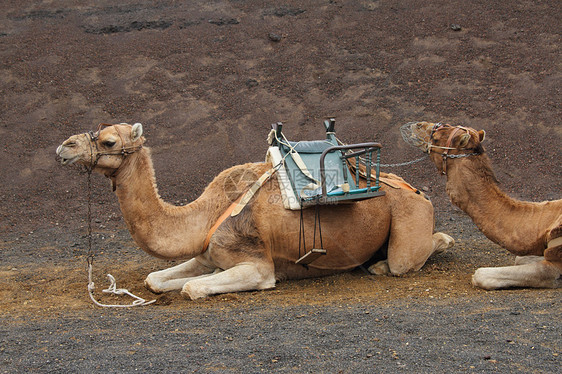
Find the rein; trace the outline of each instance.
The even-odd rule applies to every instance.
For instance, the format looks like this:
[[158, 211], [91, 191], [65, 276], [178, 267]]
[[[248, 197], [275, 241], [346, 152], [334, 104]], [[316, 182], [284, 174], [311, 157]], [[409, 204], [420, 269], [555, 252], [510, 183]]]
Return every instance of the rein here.
[[[87, 257], [88, 287], [87, 285], [89, 295], [94, 304], [100, 307], [125, 308], [137, 306], [145, 306], [153, 303], [157, 300], [148, 301], [131, 293], [127, 289], [117, 288], [115, 278], [110, 274], [106, 274], [110, 282], [110, 286], [106, 289], [101, 292], [117, 295], [127, 295], [135, 299], [131, 304], [125, 305], [119, 305], [103, 304], [96, 300], [93, 294], [95, 287], [94, 283], [92, 279], [94, 254], [92, 247], [93, 238], [92, 221], [92, 190], [91, 175], [101, 156], [108, 155], [122, 155], [124, 159], [126, 156], [135, 152], [141, 149], [143, 145], [132, 147], [124, 147], [124, 143], [120, 132], [117, 130], [122, 142], [122, 149], [118, 152], [99, 152], [96, 141], [102, 126], [113, 126], [106, 124], [100, 124], [96, 133], [89, 131], [90, 143], [89, 142], [92, 160], [94, 156], [92, 144], [95, 143], [96, 152], [96, 156], [95, 160], [90, 167], [87, 167], [88, 208], [87, 212], [88, 234], [88, 252]], [[118, 168], [108, 177], [113, 178], [119, 168]], [[115, 179], [112, 179], [113, 185], [113, 191], [115, 191]]]

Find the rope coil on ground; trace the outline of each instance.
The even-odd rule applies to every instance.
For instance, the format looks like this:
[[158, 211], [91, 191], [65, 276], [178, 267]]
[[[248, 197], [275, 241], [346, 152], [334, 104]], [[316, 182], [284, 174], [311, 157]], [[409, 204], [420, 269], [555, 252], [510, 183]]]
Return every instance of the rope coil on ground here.
[[133, 294], [126, 289], [121, 288], [117, 288], [115, 278], [110, 274], [106, 274], [110, 282], [110, 286], [106, 289], [102, 290], [103, 293], [107, 293], [117, 295], [127, 295], [135, 299], [132, 303], [127, 305], [113, 304], [103, 304], [97, 301], [94, 296], [93, 292], [95, 288], [94, 282], [92, 280], [92, 264], [89, 264], [88, 269], [88, 292], [90, 297], [94, 304], [101, 307], [112, 308], [125, 308], [137, 306], [142, 306], [151, 304], [157, 301], [155, 300], [148, 301], [144, 299]]

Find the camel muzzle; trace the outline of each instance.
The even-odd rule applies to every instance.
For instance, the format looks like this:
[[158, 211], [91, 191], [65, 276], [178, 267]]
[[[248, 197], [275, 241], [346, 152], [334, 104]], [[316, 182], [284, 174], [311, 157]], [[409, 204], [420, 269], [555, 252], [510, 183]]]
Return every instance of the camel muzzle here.
[[65, 150], [67, 149], [64, 144], [58, 147], [56, 151], [56, 155], [57, 155], [56, 159], [64, 166], [70, 165], [76, 162], [79, 158], [79, 156], [68, 157], [70, 156], [64, 154]]

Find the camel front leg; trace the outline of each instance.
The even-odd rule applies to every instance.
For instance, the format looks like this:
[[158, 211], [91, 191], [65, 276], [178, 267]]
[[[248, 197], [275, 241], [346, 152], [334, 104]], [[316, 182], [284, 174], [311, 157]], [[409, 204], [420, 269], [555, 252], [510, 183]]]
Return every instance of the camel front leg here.
[[544, 256], [536, 256], [531, 255], [527, 256], [516, 256], [514, 265], [522, 265], [536, 262], [544, 260]]
[[221, 270], [215, 267], [209, 266], [197, 259], [197, 257], [186, 262], [167, 269], [162, 270], [150, 273], [145, 280], [145, 286], [151, 291], [155, 293], [160, 293], [177, 290], [181, 290], [185, 283], [191, 280], [210, 276]]
[[560, 269], [548, 261], [544, 261], [532, 262], [521, 265], [501, 267], [495, 267], [481, 268], [477, 269], [472, 278], [473, 285], [487, 290], [501, 289], [515, 287], [548, 288], [557, 288], [562, 286], [561, 273]]
[[215, 294], [244, 291], [270, 289], [275, 287], [275, 273], [273, 264], [265, 263], [244, 262], [238, 264], [231, 268], [204, 278], [189, 280], [183, 287], [181, 293], [184, 297], [189, 298], [193, 300]]
[[[562, 287], [562, 236], [549, 240], [543, 256], [525, 256], [516, 258], [516, 266], [512, 266], [493, 268], [481, 268], [476, 271], [472, 278], [473, 285], [488, 290], [515, 287], [550, 288], [555, 288]], [[562, 229], [556, 232], [558, 235]]]

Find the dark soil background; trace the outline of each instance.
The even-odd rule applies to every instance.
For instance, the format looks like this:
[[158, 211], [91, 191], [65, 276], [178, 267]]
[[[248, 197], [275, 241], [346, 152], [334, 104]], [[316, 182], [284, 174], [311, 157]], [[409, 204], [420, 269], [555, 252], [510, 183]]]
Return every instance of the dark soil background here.
[[[400, 139], [399, 126], [413, 120], [441, 121], [487, 130], [486, 148], [504, 190], [516, 198], [537, 201], [562, 197], [561, 1], [340, 1], [318, 0], [288, 1], [2, 1], [0, 5], [0, 309], [0, 372], [326, 372], [490, 372], [559, 373], [562, 347], [560, 290], [512, 290], [488, 292], [472, 288], [469, 278], [477, 267], [511, 265], [514, 257], [485, 238], [462, 212], [451, 206], [444, 191], [444, 180], [427, 160], [405, 167], [384, 169], [398, 174], [430, 195], [436, 209], [437, 229], [455, 237], [457, 246], [431, 259], [420, 272], [399, 278], [369, 276], [361, 269], [343, 275], [311, 280], [283, 282], [274, 291], [219, 295], [194, 303], [175, 294], [157, 297], [157, 305], [129, 310], [105, 310], [93, 306], [86, 293], [86, 174], [59, 166], [54, 157], [55, 148], [70, 135], [95, 129], [100, 122], [141, 122], [153, 154], [160, 194], [166, 200], [181, 205], [194, 200], [219, 171], [238, 163], [263, 160], [270, 123], [283, 121], [285, 134], [292, 139], [322, 139], [322, 119], [334, 115], [338, 137], [346, 142], [379, 141], [384, 145], [382, 163], [398, 163], [422, 156]], [[147, 273], [173, 265], [140, 252], [130, 239], [107, 180], [93, 177], [93, 199], [96, 294], [105, 302], [126, 302], [101, 295], [105, 273], [112, 272], [119, 284], [144, 297], [155, 298], [141, 284]]]

